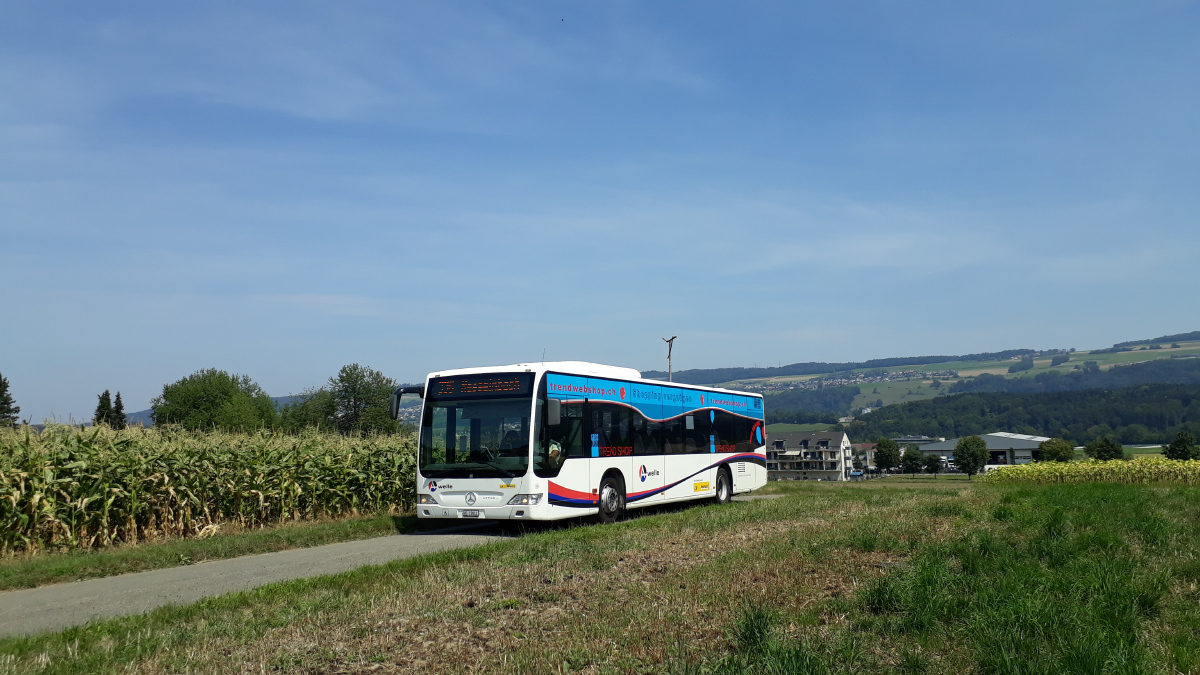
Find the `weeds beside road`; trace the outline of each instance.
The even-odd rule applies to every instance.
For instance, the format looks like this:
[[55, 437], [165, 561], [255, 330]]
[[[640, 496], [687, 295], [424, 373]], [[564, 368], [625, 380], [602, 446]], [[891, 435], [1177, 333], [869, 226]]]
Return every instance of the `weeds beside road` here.
[[298, 581], [40, 637], [0, 641], [0, 672], [399, 672], [652, 672], [672, 673], [994, 672], [1196, 672], [1200, 667], [1200, 560], [1200, 489], [1119, 485], [993, 486], [973, 482], [887, 480], [860, 484], [773, 484], [783, 498], [659, 513], [611, 526], [557, 528], [482, 547], [422, 557], [327, 578]]

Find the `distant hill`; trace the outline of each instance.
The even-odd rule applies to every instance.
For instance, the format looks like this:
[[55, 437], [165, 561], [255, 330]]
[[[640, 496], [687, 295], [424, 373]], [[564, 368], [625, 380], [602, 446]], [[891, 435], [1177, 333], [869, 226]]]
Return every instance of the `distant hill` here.
[[873, 439], [881, 436], [918, 435], [952, 438], [967, 435], [1003, 431], [1065, 438], [1078, 444], [1111, 434], [1124, 444], [1167, 443], [1182, 429], [1200, 437], [1200, 385], [1151, 384], [1117, 389], [1092, 389], [1081, 391], [1027, 394], [997, 393], [971, 393], [887, 406], [862, 416], [848, 427], [855, 441]]
[[[690, 384], [705, 385], [716, 384], [745, 379], [821, 374], [860, 369], [883, 368], [902, 366], [935, 364], [962, 361], [997, 361], [1035, 354], [1037, 350], [1027, 349], [1016, 349], [999, 352], [952, 356], [928, 356], [887, 358], [856, 362], [835, 363], [823, 362], [796, 363], [780, 367], [750, 368], [741, 367], [685, 370], [674, 373], [673, 381]], [[642, 371], [643, 378], [664, 379], [669, 375], [664, 371]]]
[[1114, 344], [1112, 348], [1117, 349], [1136, 346], [1146, 345], [1200, 340], [1200, 331], [1193, 331], [1193, 332], [1170, 335], [1160, 337], [1150, 340], [1144, 340], [1125, 342]]

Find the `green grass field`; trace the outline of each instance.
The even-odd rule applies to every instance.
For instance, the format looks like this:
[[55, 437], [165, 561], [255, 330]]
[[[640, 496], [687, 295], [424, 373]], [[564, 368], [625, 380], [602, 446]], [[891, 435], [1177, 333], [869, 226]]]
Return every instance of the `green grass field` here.
[[0, 673], [298, 672], [683, 673], [1181, 673], [1200, 672], [1200, 489], [1119, 485], [991, 486], [969, 481], [888, 478], [859, 484], [772, 483], [779, 498], [653, 513], [611, 526], [558, 527], [483, 547], [416, 558], [330, 577], [293, 582], [38, 637], [0, 640]]

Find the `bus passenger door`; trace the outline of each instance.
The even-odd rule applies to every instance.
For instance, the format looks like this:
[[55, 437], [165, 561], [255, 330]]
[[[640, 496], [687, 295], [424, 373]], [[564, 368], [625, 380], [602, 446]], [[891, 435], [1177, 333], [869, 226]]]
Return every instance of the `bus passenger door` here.
[[643, 416], [636, 414], [632, 416], [632, 438], [634, 451], [633, 458], [634, 483], [628, 487], [628, 503], [632, 506], [639, 506], [664, 500], [663, 488], [665, 484], [664, 457], [655, 432], [656, 424], [648, 421]]

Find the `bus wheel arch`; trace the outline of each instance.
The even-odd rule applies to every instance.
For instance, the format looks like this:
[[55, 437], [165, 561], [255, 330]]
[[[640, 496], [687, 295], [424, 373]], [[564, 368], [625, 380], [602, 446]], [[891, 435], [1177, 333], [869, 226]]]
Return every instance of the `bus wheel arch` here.
[[727, 464], [719, 467], [716, 478], [716, 486], [714, 501], [717, 504], [726, 504], [731, 502], [733, 494], [733, 485], [731, 472]]
[[609, 469], [604, 475], [599, 483], [598, 494], [598, 504], [599, 510], [597, 516], [600, 523], [612, 523], [619, 519], [625, 509], [626, 495], [624, 477], [618, 469]]

